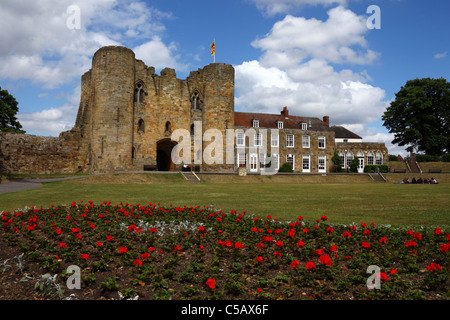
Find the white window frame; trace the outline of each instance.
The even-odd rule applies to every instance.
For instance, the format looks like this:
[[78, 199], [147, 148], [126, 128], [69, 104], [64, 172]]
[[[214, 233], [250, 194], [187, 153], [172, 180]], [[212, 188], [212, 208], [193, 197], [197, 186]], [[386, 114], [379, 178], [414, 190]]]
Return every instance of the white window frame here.
[[243, 167], [245, 168], [247, 164], [247, 155], [244, 151], [244, 153], [237, 153], [237, 167]]
[[[318, 148], [321, 149], [325, 149], [326, 147], [326, 140], [325, 136], [319, 136], [318, 139]], [[321, 145], [321, 140], [323, 145], [322, 147]]]
[[[286, 161], [287, 163], [291, 163], [292, 165], [292, 169], [295, 170], [295, 155], [293, 154], [287, 154], [286, 157]], [[292, 158], [292, 163], [287, 160], [290, 158]]]
[[[302, 172], [311, 172], [311, 166], [310, 155], [303, 155], [302, 158]], [[305, 169], [305, 160], [307, 160], [307, 166]]]
[[352, 151], [348, 151], [346, 155], [346, 167], [350, 168], [350, 164], [353, 160], [354, 159], [354, 155]]
[[308, 124], [306, 123], [301, 123], [302, 129], [303, 130], [307, 130], [308, 126]]
[[373, 152], [374, 151], [369, 151], [367, 157], [367, 164], [370, 165], [374, 165], [375, 163], [375, 156]]
[[379, 151], [377, 151], [375, 155], [375, 164], [378, 165], [382, 165], [383, 163], [383, 156], [381, 152]]
[[[324, 155], [319, 155], [318, 158], [318, 172], [321, 173], [326, 172], [326, 156]], [[321, 163], [323, 160], [323, 165], [321, 165]]]
[[259, 128], [259, 120], [253, 120], [252, 122], [252, 126], [255, 128]]
[[250, 170], [251, 172], [255, 172], [258, 171], [258, 155], [255, 153], [253, 153], [249, 155], [249, 160]]
[[346, 162], [346, 156], [344, 152], [343, 151], [339, 151], [339, 153], [338, 153], [341, 160], [341, 168], [345, 168]]
[[[287, 134], [286, 137], [286, 147], [289, 148], [294, 148], [294, 135], [292, 134]], [[291, 137], [292, 137], [292, 140], [288, 139]], [[292, 144], [289, 143], [292, 142]]]
[[279, 134], [277, 133], [271, 133], [271, 147], [278, 147], [279, 145]]
[[254, 138], [254, 145], [257, 147], [264, 145], [263, 144], [262, 138], [262, 134], [260, 133], [255, 133]]
[[303, 135], [302, 138], [302, 147], [305, 148], [310, 148], [310, 136], [308, 135]]
[[245, 146], [245, 136], [244, 132], [239, 132], [239, 130], [236, 134], [236, 145], [239, 146]]
[[279, 129], [283, 129], [284, 128], [284, 124], [283, 121], [277, 121], [277, 128]]

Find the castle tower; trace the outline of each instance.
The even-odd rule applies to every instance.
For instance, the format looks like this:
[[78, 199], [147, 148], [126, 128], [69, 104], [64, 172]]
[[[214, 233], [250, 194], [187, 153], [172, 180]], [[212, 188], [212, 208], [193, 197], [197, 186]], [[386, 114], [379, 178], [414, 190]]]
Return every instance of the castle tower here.
[[[203, 133], [210, 129], [217, 129], [221, 131], [223, 138], [223, 154], [219, 155], [223, 160], [223, 165], [203, 165], [203, 170], [216, 170], [220, 168], [227, 170], [226, 159], [226, 129], [234, 129], [234, 69], [231, 65], [223, 63], [215, 63], [205, 66], [203, 69], [205, 89], [204, 96], [204, 108], [202, 114]], [[229, 165], [231, 169], [233, 165]]]
[[90, 144], [89, 153], [90, 170], [97, 172], [109, 172], [126, 169], [132, 164], [133, 122], [133, 106], [135, 74], [135, 56], [133, 51], [125, 47], [113, 46], [107, 46], [100, 49], [93, 55], [91, 82], [94, 91], [93, 96], [94, 104], [90, 121]]

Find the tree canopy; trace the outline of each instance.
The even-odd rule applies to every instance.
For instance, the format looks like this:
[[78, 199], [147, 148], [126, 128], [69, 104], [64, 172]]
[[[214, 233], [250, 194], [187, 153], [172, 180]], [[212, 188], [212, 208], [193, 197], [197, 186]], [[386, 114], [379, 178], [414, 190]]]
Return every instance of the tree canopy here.
[[426, 78], [407, 81], [405, 86], [401, 87], [400, 91], [396, 95], [395, 99], [386, 110], [382, 116], [383, 124], [390, 132], [394, 134], [394, 140], [391, 142], [402, 146], [407, 146], [406, 151], [413, 151], [422, 152], [432, 155], [441, 155], [450, 151], [450, 125], [449, 121], [450, 111], [450, 84], [445, 78], [434, 79]]
[[9, 94], [7, 90], [2, 90], [0, 86], [0, 131], [22, 133], [26, 132], [22, 128], [22, 126], [18, 120], [17, 121], [16, 115], [18, 111], [18, 103], [14, 97], [10, 94]]

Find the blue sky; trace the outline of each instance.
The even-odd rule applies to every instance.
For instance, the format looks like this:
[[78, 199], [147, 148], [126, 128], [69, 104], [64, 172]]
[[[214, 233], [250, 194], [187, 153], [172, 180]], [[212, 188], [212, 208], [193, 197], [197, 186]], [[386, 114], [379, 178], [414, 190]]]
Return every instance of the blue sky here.
[[[80, 97], [80, 76], [91, 67], [92, 55], [103, 45], [122, 45], [133, 49], [137, 57], [158, 71], [165, 67], [175, 68], [178, 78], [184, 79], [190, 72], [213, 62], [209, 45], [216, 39], [216, 61], [232, 64], [236, 71], [236, 111], [278, 113], [286, 105], [291, 114], [320, 117], [328, 114], [332, 125], [343, 125], [363, 137], [363, 141], [385, 142], [392, 154], [405, 153], [403, 149], [391, 144], [392, 137], [382, 125], [380, 116], [407, 80], [426, 77], [450, 79], [450, 46], [449, 23], [450, 2], [446, 0], [423, 1], [419, 0], [194, 0], [78, 0], [41, 0], [33, 1], [3, 0], [0, 4], [0, 59], [0, 86], [15, 96], [19, 103], [19, 118], [28, 134], [57, 136], [61, 131], [69, 130], [74, 124]], [[366, 23], [372, 12], [366, 12], [369, 5], [376, 5], [380, 9], [381, 29], [368, 29]], [[70, 5], [79, 8], [80, 28], [68, 28], [67, 21], [74, 21]]]

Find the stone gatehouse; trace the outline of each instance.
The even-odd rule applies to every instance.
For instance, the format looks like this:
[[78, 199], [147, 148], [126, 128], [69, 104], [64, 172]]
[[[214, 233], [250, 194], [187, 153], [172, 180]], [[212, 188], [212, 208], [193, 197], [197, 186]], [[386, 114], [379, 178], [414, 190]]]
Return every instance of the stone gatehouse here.
[[[278, 114], [235, 112], [234, 103], [234, 67], [224, 63], [214, 63], [192, 72], [183, 80], [176, 77], [175, 69], [164, 68], [159, 75], [155, 73], [155, 68], [146, 66], [143, 61], [135, 59], [134, 51], [124, 47], [108, 46], [99, 49], [92, 58], [92, 68], [81, 77], [81, 95], [78, 113], [74, 127], [56, 137], [44, 137], [0, 132], [0, 161], [5, 171], [12, 173], [100, 173], [124, 171], [158, 170], [163, 171], [180, 170], [182, 164], [172, 162], [171, 153], [177, 142], [171, 139], [175, 130], [182, 129], [194, 136], [194, 124], [201, 124], [201, 133], [213, 129], [224, 137], [219, 143], [228, 154], [215, 154], [224, 161], [213, 163], [200, 162], [196, 166], [202, 172], [236, 172], [239, 167], [246, 167], [249, 172], [262, 172], [265, 158], [270, 152], [270, 147], [277, 147], [277, 153], [271, 153], [277, 167], [286, 162], [291, 163], [295, 171], [306, 172], [330, 172], [331, 159], [335, 151], [348, 153], [351, 149], [354, 156], [361, 157], [368, 163], [372, 154], [376, 157], [382, 156], [381, 163], [387, 163], [387, 148], [381, 143], [345, 142], [335, 135], [340, 131], [330, 126], [329, 117], [315, 118], [290, 115], [287, 106]], [[192, 156], [189, 164], [194, 164], [198, 154], [208, 148], [209, 140], [203, 140], [199, 146], [192, 145]], [[245, 133], [250, 127], [256, 131], [250, 142]], [[276, 134], [260, 134], [261, 129], [273, 130]], [[231, 141], [233, 145], [231, 156], [226, 144]], [[253, 143], [256, 148], [247, 148]]]

